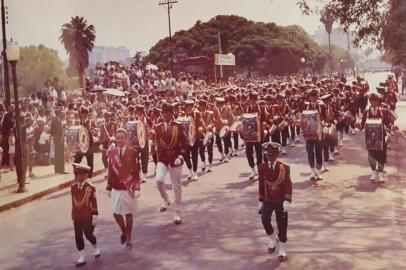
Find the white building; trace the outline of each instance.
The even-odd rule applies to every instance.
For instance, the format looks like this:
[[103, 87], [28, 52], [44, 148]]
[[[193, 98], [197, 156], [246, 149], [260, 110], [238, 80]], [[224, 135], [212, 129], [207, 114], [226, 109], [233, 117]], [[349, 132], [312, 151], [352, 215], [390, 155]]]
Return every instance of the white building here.
[[130, 58], [130, 50], [123, 46], [117, 47], [95, 46], [89, 56], [89, 66], [94, 66], [97, 64], [102, 64], [111, 61], [123, 62]]

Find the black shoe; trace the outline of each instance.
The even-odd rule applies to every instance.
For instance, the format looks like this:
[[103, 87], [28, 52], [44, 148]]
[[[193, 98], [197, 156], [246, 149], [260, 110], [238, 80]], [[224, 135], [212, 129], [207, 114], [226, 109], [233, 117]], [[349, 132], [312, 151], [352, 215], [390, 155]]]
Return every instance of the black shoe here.
[[126, 236], [122, 234], [120, 238], [120, 242], [122, 245], [125, 244], [126, 240]]
[[85, 265], [87, 263], [85, 262], [81, 263], [76, 263], [76, 267], [81, 267]]
[[274, 248], [268, 248], [268, 253], [272, 254], [276, 249], [276, 245]]
[[132, 248], [132, 244], [130, 243], [126, 243], [126, 248], [127, 250], [131, 250]]
[[286, 261], [287, 260], [287, 256], [280, 256], [278, 257], [281, 262]]
[[179, 220], [175, 220], [174, 223], [176, 225], [180, 225], [182, 222], [180, 218]]
[[166, 207], [162, 206], [160, 208], [160, 212], [164, 212], [168, 209], [167, 208], [170, 204], [170, 203], [169, 201]]

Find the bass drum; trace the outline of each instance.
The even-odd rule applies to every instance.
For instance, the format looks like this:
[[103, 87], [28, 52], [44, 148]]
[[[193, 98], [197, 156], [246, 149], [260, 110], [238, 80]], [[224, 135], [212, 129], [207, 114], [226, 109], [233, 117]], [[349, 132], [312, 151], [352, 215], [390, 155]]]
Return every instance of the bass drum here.
[[145, 148], [147, 138], [146, 137], [146, 132], [145, 123], [142, 121], [130, 121], [125, 124], [125, 128], [127, 132], [128, 142], [129, 146], [134, 146], [141, 149]]
[[193, 146], [195, 144], [196, 138], [196, 128], [194, 120], [192, 117], [178, 117], [175, 121], [183, 126], [184, 130], [187, 140], [189, 146]]
[[245, 142], [260, 142], [261, 140], [261, 132], [260, 127], [261, 129], [259, 117], [257, 113], [247, 113], [243, 115], [242, 122], [242, 126], [243, 126], [242, 130], [242, 134]]
[[85, 153], [88, 151], [89, 147], [90, 140], [89, 133], [85, 127], [83, 126], [71, 126], [67, 131], [67, 144], [71, 151], [75, 153]]

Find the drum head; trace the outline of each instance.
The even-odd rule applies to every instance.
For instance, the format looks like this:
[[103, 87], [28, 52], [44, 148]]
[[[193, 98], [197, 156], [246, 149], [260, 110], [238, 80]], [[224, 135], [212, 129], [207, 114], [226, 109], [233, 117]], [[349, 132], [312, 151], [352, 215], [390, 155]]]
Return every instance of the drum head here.
[[209, 141], [212, 137], [212, 133], [211, 132], [207, 132], [204, 137], [203, 141], [203, 145], [206, 146]]
[[138, 143], [139, 147], [142, 149], [145, 147], [146, 143], [146, 127], [144, 122], [142, 121], [138, 121], [137, 131], [137, 135]]
[[193, 146], [195, 144], [196, 136], [196, 128], [194, 120], [191, 116], [189, 121], [188, 138], [188, 142], [190, 146]]
[[227, 126], [223, 126], [220, 130], [219, 134], [220, 138], [222, 138], [226, 136], [230, 129], [229, 126], [225, 125]]
[[79, 149], [82, 153], [86, 153], [88, 151], [89, 147], [89, 143], [90, 139], [89, 137], [89, 133], [85, 127], [81, 126], [79, 129]]
[[237, 131], [238, 127], [241, 125], [241, 121], [237, 120], [231, 125], [230, 130], [233, 131]]

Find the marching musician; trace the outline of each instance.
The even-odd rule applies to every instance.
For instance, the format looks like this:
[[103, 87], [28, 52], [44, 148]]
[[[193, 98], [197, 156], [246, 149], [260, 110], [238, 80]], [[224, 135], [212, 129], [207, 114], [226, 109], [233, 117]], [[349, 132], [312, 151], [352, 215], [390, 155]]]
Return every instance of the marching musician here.
[[[197, 135], [199, 139], [199, 152], [200, 158], [203, 163], [202, 171], [212, 172], [213, 152], [213, 144], [214, 140], [213, 133], [213, 123], [212, 125], [213, 117], [213, 112], [207, 110], [207, 101], [203, 99], [198, 101], [198, 105], [200, 117], [202, 123], [201, 130], [198, 129], [198, 133]], [[208, 159], [208, 163], [207, 165], [205, 154], [207, 148]]]
[[286, 101], [285, 102], [284, 96], [281, 92], [276, 95], [276, 104], [272, 108], [273, 124], [277, 126], [278, 128], [271, 136], [272, 141], [277, 143], [282, 144], [282, 154], [287, 154], [286, 150], [287, 142], [289, 135], [289, 124], [283, 125], [284, 121], [287, 121], [288, 117], [290, 113], [290, 108]]
[[186, 152], [186, 138], [183, 132], [182, 126], [174, 121], [174, 116], [173, 105], [168, 103], [163, 103], [162, 107], [163, 115], [163, 121], [158, 124], [155, 128], [155, 136], [158, 164], [157, 162], [156, 176], [157, 186], [163, 201], [159, 211], [163, 212], [166, 211], [170, 203], [164, 184], [165, 177], [169, 171], [169, 173], [173, 191], [174, 193], [174, 202], [175, 206], [174, 217], [174, 222], [176, 225], [181, 224], [181, 210], [182, 188], [181, 180], [182, 174], [182, 166], [184, 162], [182, 155]]
[[[234, 116], [240, 116], [243, 114], [243, 110], [241, 105], [238, 101], [235, 95], [231, 95], [229, 98], [229, 101], [231, 109], [231, 114]], [[239, 138], [240, 134], [239, 134], [238, 130], [234, 130], [233, 132], [232, 130], [233, 147], [231, 151], [231, 156], [238, 156], [239, 142]]]
[[371, 134], [374, 133], [378, 133], [380, 129], [376, 129], [369, 134], [366, 134], [366, 138], [367, 148], [371, 145], [376, 143], [381, 144], [381, 149], [368, 149], [368, 159], [369, 163], [372, 173], [370, 179], [372, 181], [385, 182], [384, 167], [387, 160], [387, 143], [393, 123], [391, 120], [390, 113], [388, 109], [382, 107], [380, 103], [381, 99], [380, 95], [376, 93], [371, 93], [369, 96], [370, 106], [368, 110], [364, 114], [361, 122], [358, 129], [363, 130], [366, 126], [367, 120], [372, 119], [376, 119], [380, 120], [382, 127], [381, 134]]
[[244, 109], [244, 113], [257, 113], [260, 119], [260, 123], [261, 137], [258, 142], [246, 142], [246, 154], [249, 165], [251, 169], [251, 173], [249, 179], [254, 180], [257, 175], [255, 168], [254, 153], [254, 148], [256, 155], [256, 165], [259, 166], [262, 162], [262, 153], [261, 144], [263, 139], [262, 124], [264, 122], [266, 122], [265, 112], [260, 107], [257, 103], [258, 95], [257, 91], [253, 91], [249, 93], [248, 105]]
[[140, 153], [141, 167], [141, 182], [146, 182], [148, 170], [149, 152], [150, 154], [149, 143], [149, 130], [152, 126], [152, 122], [148, 116], [146, 114], [146, 109], [144, 105], [138, 104], [137, 103], [135, 110], [137, 120], [140, 121], [144, 122], [145, 126], [145, 146], [139, 151]]
[[95, 125], [94, 121], [90, 118], [89, 113], [89, 109], [83, 106], [80, 110], [80, 125], [84, 126], [88, 132], [89, 136], [89, 147], [86, 153], [76, 152], [74, 159], [74, 163], [81, 163], [83, 157], [86, 157], [87, 163], [90, 168], [91, 168], [88, 174], [91, 179], [93, 175], [94, 161], [94, 143], [93, 136]]
[[338, 137], [337, 135], [337, 140], [335, 140], [336, 132], [329, 134], [325, 132], [326, 130], [333, 129], [335, 130], [336, 124], [336, 119], [338, 118], [338, 114], [335, 105], [332, 100], [332, 94], [327, 94], [321, 97], [321, 99], [324, 102], [326, 110], [326, 118], [323, 125], [323, 152], [324, 160], [322, 168], [322, 171], [328, 171], [328, 161], [334, 161], [334, 155], [333, 157], [335, 147], [337, 146]]
[[116, 131], [115, 136], [117, 147], [109, 150], [107, 154], [108, 156], [108, 173], [106, 190], [108, 195], [111, 199], [112, 203], [113, 215], [117, 224], [121, 228], [120, 244], [126, 244], [126, 250], [132, 250], [132, 244], [133, 215], [135, 215], [137, 198], [140, 196], [140, 174], [139, 153], [134, 149], [126, 146], [127, 138], [127, 130], [120, 128]]
[[[215, 123], [215, 135], [217, 147], [220, 153], [221, 157], [220, 162], [229, 163], [229, 152], [231, 149], [231, 133], [226, 134], [222, 139], [220, 136], [220, 131], [223, 127], [227, 125], [231, 125], [230, 108], [226, 106], [224, 97], [215, 97], [216, 103], [214, 108], [215, 118], [214, 125]], [[224, 143], [224, 149], [223, 147], [222, 140]]]
[[92, 255], [98, 258], [101, 256], [101, 250], [97, 244], [96, 238], [94, 235], [94, 230], [97, 223], [97, 219], [98, 213], [96, 195], [96, 188], [91, 184], [87, 182], [88, 173], [92, 169], [88, 166], [74, 163], [73, 168], [76, 182], [71, 186], [72, 208], [72, 218], [74, 226], [76, 246], [79, 251], [79, 257], [76, 263], [77, 267], [83, 266], [86, 262], [84, 249], [85, 245], [83, 235], [85, 236], [87, 240], [93, 245], [93, 251]]
[[[191, 173], [190, 178], [190, 180], [195, 181], [199, 180], [198, 179], [197, 170], [198, 166], [199, 148], [199, 140], [198, 136], [195, 136], [195, 140], [193, 145], [192, 146], [188, 145], [187, 148], [185, 156], [185, 162], [188, 168]], [[193, 118], [195, 124], [195, 128], [197, 132], [202, 126], [200, 118], [198, 112], [194, 111], [194, 106], [195, 102], [190, 99], [188, 99], [184, 101], [185, 107], [185, 116]]]
[[[263, 203], [262, 213], [261, 218], [263, 226], [267, 234], [270, 238], [268, 245], [268, 252], [273, 254], [279, 241], [278, 257], [281, 261], [285, 261], [287, 258], [286, 248], [288, 220], [288, 212], [292, 199], [292, 184], [290, 176], [290, 166], [278, 160], [279, 155], [281, 152], [281, 145], [277, 143], [271, 142], [262, 144], [263, 151], [266, 157], [266, 161], [259, 166], [259, 201]], [[274, 210], [275, 212], [278, 230], [278, 236], [274, 237], [274, 230], [271, 221], [271, 217]]]
[[[322, 155], [322, 138], [306, 139], [306, 149], [308, 157], [308, 161], [311, 168], [311, 175], [310, 180], [322, 180], [321, 172], [323, 160]], [[319, 89], [314, 88], [309, 91], [309, 101], [304, 104], [304, 110], [310, 110], [315, 111], [319, 114], [321, 123], [317, 123], [318, 125], [323, 123], [325, 120], [325, 106], [323, 102], [319, 98]]]

